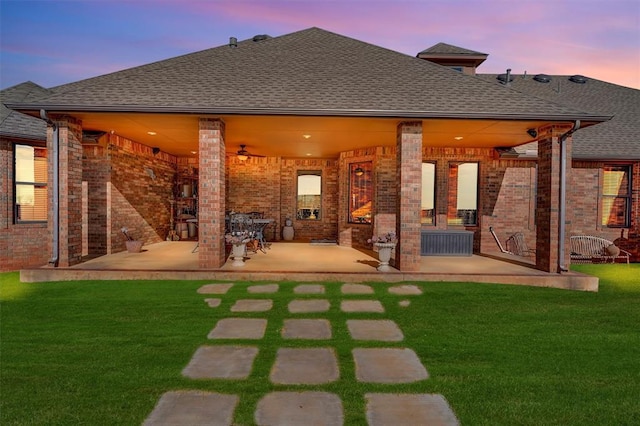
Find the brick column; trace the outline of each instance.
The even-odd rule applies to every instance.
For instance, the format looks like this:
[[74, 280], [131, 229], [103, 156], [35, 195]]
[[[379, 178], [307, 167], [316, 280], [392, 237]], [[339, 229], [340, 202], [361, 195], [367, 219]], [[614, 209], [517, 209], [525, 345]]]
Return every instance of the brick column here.
[[226, 261], [224, 240], [225, 220], [225, 126], [224, 122], [218, 119], [210, 119], [200, 118], [199, 123], [199, 211], [198, 215], [199, 223], [199, 267], [204, 269], [221, 267]]
[[[561, 146], [559, 142], [562, 135], [572, 128], [570, 126], [551, 126], [540, 129], [541, 138], [538, 143], [537, 201], [536, 212], [536, 268], [546, 272], [560, 272], [558, 262], [560, 238], [564, 238], [564, 264], [568, 269], [570, 262], [570, 235], [569, 228], [571, 215], [565, 209], [565, 235], [560, 237], [560, 211], [568, 206], [560, 206]], [[571, 137], [563, 141], [566, 145], [566, 174], [568, 183], [571, 169]]]
[[[80, 263], [82, 255], [82, 127], [81, 121], [67, 116], [54, 119], [58, 127], [59, 141], [59, 159], [58, 163], [59, 173], [59, 252], [58, 267], [68, 267]], [[53, 154], [53, 133], [50, 127], [47, 132], [48, 166], [51, 183], [48, 187], [49, 207], [49, 217], [53, 217], [54, 208], [53, 197], [53, 167], [54, 161]], [[53, 224], [50, 219], [48, 228], [50, 236], [49, 240], [53, 241]]]
[[420, 222], [422, 167], [422, 122], [406, 122], [398, 124], [397, 131], [397, 191], [398, 195], [396, 207], [396, 226], [399, 243], [396, 250], [396, 267], [402, 271], [409, 272], [418, 271], [420, 267], [420, 234], [421, 226]]

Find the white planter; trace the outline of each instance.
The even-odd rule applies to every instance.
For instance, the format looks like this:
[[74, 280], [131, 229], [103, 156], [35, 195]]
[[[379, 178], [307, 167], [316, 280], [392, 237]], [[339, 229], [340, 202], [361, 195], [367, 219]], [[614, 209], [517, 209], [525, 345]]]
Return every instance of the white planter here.
[[380, 264], [377, 268], [377, 270], [382, 272], [391, 270], [389, 263], [391, 256], [392, 251], [395, 247], [397, 243], [375, 243], [376, 248], [377, 246]]
[[244, 256], [246, 252], [246, 243], [239, 243], [237, 244], [232, 244], [232, 253], [233, 261], [232, 266], [244, 266]]

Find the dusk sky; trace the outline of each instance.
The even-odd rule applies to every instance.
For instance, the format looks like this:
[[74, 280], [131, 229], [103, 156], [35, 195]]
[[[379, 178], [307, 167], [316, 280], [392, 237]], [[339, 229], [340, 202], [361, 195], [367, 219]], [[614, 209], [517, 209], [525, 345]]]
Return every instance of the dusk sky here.
[[479, 73], [504, 73], [508, 67], [516, 74], [579, 74], [621, 85], [640, 89], [640, 0], [251, 0], [200, 0], [0, 0], [0, 88], [6, 88], [30, 80], [46, 88], [227, 44], [230, 36], [242, 41], [258, 34], [279, 36], [311, 27], [317, 27], [413, 56], [439, 41], [489, 54], [488, 60], [479, 68]]

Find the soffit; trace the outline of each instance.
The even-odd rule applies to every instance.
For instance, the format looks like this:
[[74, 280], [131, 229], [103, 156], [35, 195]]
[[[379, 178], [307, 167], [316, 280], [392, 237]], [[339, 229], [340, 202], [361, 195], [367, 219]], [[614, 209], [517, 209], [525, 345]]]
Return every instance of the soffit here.
[[[549, 123], [545, 121], [434, 119], [425, 120], [386, 118], [307, 117], [289, 116], [246, 116], [231, 115], [210, 117], [222, 119], [225, 123], [225, 141], [227, 153], [235, 153], [243, 143], [252, 154], [290, 158], [337, 158], [340, 152], [376, 146], [394, 146], [396, 142], [396, 128], [401, 121], [423, 121], [423, 145], [438, 147], [511, 147], [532, 141], [526, 129], [539, 127]], [[82, 122], [83, 129], [111, 132], [180, 157], [193, 156], [192, 151], [198, 152], [198, 115], [99, 113], [74, 113]], [[152, 136], [147, 132], [156, 132]]]

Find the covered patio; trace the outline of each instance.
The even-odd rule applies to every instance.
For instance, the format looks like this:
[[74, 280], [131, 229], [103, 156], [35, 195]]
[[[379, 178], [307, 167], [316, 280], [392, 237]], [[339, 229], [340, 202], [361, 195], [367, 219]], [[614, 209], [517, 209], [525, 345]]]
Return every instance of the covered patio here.
[[68, 268], [53, 268], [49, 267], [21, 270], [21, 280], [25, 282], [80, 280], [177, 279], [190, 280], [251, 280], [255, 281], [276, 280], [360, 282], [390, 282], [413, 281], [493, 283], [534, 286], [587, 291], [598, 291], [598, 278], [572, 272], [562, 274], [548, 273], [535, 269], [533, 265], [515, 256], [492, 257], [477, 255], [467, 257], [453, 256], [421, 256], [419, 271], [407, 273], [393, 269], [389, 272], [379, 272], [375, 269], [379, 263], [375, 252], [336, 245], [314, 245], [308, 242], [274, 242], [266, 252], [248, 253], [242, 267], [233, 266], [230, 258], [218, 269], [201, 269], [199, 265], [195, 241], [166, 241], [144, 246], [141, 253], [122, 252], [98, 257]]

